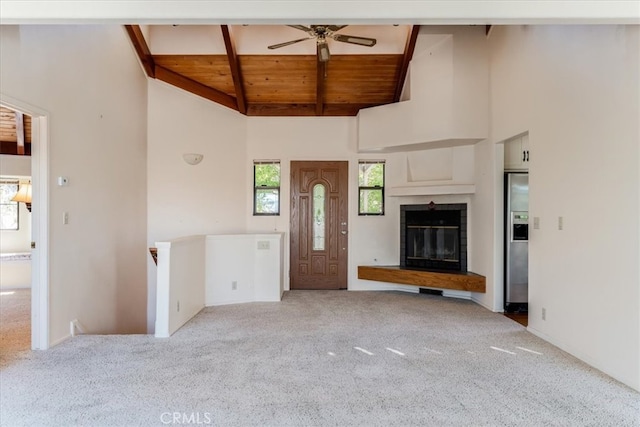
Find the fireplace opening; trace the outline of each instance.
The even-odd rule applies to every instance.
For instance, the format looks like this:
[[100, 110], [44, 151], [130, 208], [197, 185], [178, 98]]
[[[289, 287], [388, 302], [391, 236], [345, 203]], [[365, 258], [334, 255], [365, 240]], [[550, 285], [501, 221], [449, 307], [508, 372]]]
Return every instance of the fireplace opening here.
[[466, 271], [466, 204], [435, 204], [431, 203], [427, 205], [401, 205], [401, 252], [400, 267], [431, 270]]

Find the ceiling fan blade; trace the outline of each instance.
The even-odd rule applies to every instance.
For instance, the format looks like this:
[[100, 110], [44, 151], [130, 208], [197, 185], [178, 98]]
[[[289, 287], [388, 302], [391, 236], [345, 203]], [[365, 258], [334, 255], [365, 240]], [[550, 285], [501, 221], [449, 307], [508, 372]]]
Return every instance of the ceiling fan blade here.
[[290, 41], [277, 44], [268, 46], [268, 49], [276, 49], [291, 45], [299, 42], [311, 39], [313, 37], [306, 37], [308, 38], [303, 38]]
[[371, 47], [375, 45], [377, 41], [376, 39], [364, 37], [354, 36], [339, 34], [335, 34], [331, 37], [337, 41], [364, 46]]
[[338, 31], [343, 28], [347, 27], [347, 25], [330, 25], [326, 27], [333, 32]]
[[308, 27], [301, 25], [288, 25], [288, 26], [302, 31], [309, 32], [313, 30], [309, 27]]

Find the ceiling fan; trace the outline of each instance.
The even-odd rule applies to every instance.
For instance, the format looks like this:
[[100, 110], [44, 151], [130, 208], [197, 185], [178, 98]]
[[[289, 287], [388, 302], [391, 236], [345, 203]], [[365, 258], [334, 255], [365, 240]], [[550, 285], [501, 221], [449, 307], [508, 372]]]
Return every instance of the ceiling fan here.
[[336, 33], [347, 25], [312, 25], [308, 26], [298, 25], [288, 25], [291, 27], [306, 32], [309, 37], [302, 38], [268, 46], [268, 49], [276, 49], [291, 45], [296, 43], [315, 38], [317, 42], [317, 48], [318, 60], [321, 62], [327, 62], [330, 58], [330, 54], [327, 39], [332, 39], [339, 42], [354, 44], [362, 46], [371, 47], [375, 45], [377, 40], [372, 38], [340, 34]]

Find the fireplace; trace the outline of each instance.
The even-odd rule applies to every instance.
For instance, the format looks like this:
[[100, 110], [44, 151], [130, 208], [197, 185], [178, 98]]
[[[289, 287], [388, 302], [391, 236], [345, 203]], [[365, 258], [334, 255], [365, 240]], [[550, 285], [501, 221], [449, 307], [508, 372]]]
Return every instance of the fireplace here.
[[414, 205], [401, 205], [401, 248], [400, 267], [412, 269], [458, 271], [467, 272], [467, 209], [466, 204], [436, 204], [432, 203], [428, 204]]

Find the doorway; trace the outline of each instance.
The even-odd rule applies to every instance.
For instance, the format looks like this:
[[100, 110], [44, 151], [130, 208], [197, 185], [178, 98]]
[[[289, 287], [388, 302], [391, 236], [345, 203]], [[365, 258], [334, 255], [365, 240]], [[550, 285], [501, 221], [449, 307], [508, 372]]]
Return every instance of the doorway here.
[[49, 216], [48, 189], [49, 162], [48, 145], [48, 134], [49, 114], [44, 110], [1, 93], [0, 94], [0, 104], [32, 117], [31, 128], [32, 145], [31, 160], [32, 204], [31, 219], [31, 230], [32, 238], [31, 261], [31, 348], [43, 350], [49, 348], [49, 268], [48, 264], [49, 232], [48, 220]]
[[290, 253], [290, 289], [316, 289], [331, 290], [347, 288], [348, 230], [348, 161], [291, 161]]
[[503, 302], [504, 314], [508, 317], [524, 326], [528, 326], [528, 246], [530, 223], [529, 218], [529, 134], [526, 132], [504, 141], [504, 159], [503, 216], [504, 227], [503, 236]]

